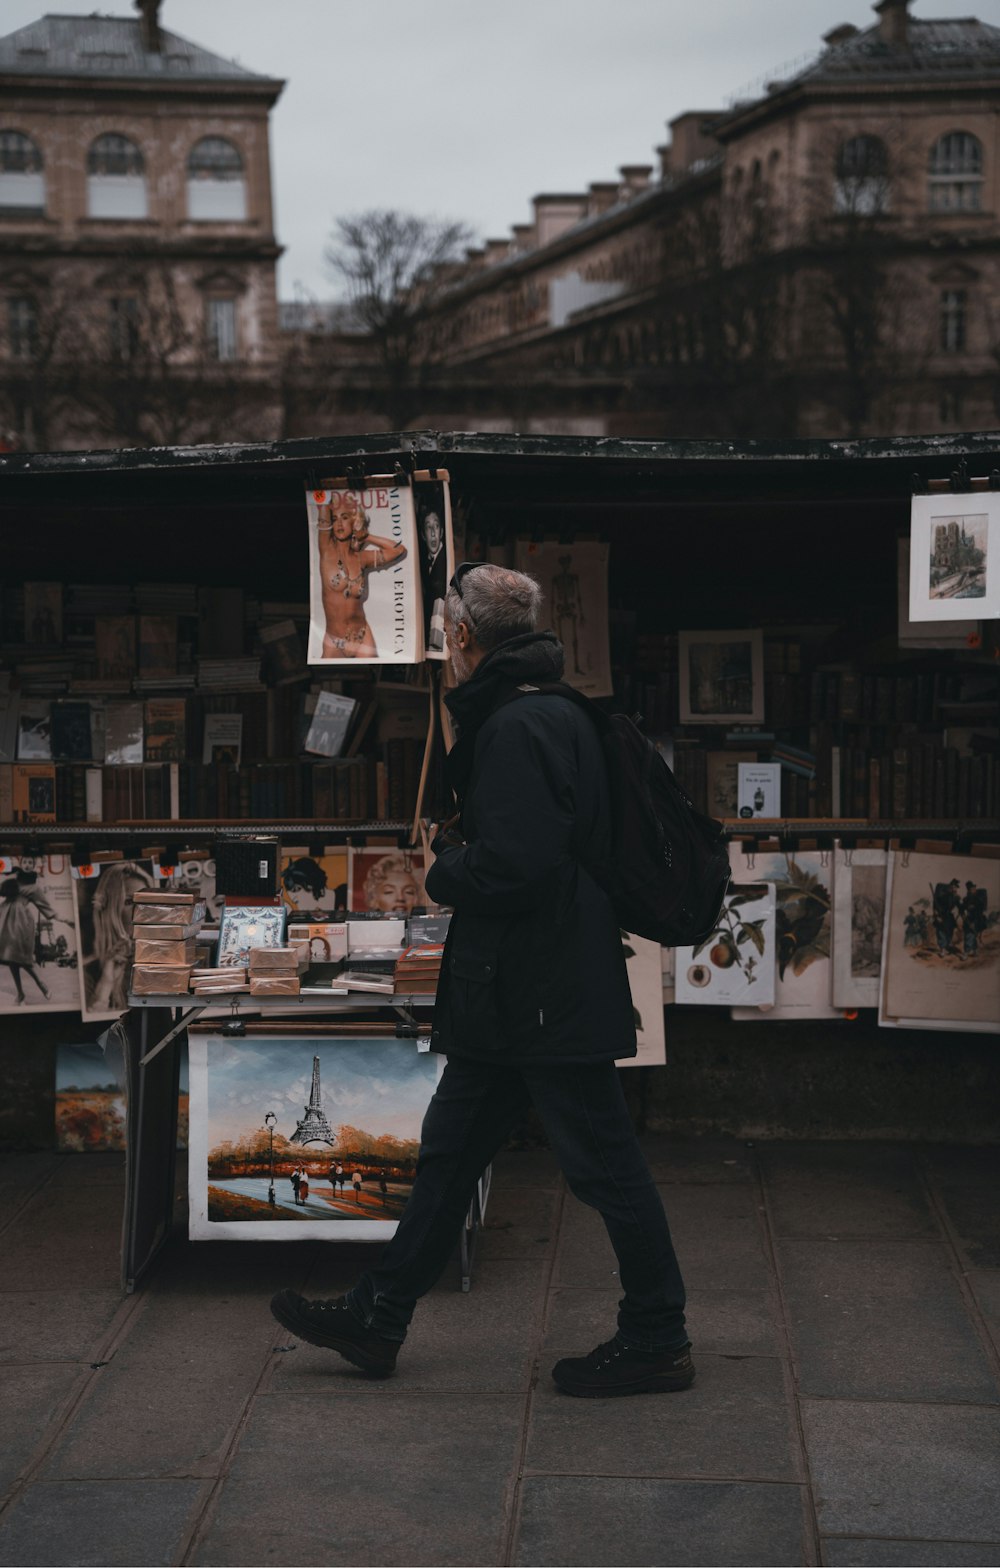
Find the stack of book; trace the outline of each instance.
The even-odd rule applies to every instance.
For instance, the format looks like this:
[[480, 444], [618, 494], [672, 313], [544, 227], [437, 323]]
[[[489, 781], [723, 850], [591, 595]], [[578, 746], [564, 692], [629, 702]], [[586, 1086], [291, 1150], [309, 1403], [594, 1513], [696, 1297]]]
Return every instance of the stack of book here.
[[296, 942], [284, 947], [250, 947], [249, 952], [249, 987], [251, 996], [257, 997], [276, 996], [296, 996], [300, 994], [302, 972], [309, 966], [309, 943]]
[[196, 937], [205, 919], [206, 905], [192, 892], [164, 892], [153, 890], [136, 892], [133, 902], [133, 954], [132, 991], [137, 995], [183, 994], [188, 992], [192, 973], [197, 960]]
[[195, 996], [203, 996], [228, 995], [249, 992], [248, 972], [246, 966], [229, 966], [221, 967], [198, 967], [191, 972], [191, 988]]
[[436, 994], [444, 949], [444, 944], [418, 944], [407, 947], [396, 961], [394, 975], [395, 993], [407, 993], [415, 995]]

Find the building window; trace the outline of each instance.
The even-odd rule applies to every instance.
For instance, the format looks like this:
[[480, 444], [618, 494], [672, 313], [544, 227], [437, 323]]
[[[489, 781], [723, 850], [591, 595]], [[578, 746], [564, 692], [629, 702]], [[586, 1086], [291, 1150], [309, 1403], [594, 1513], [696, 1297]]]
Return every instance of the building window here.
[[15, 130], [2, 130], [0, 134], [0, 211], [45, 212], [45, 188], [42, 156], [39, 147], [27, 136]]
[[187, 169], [187, 187], [188, 217], [194, 221], [245, 221], [247, 216], [247, 200], [242, 157], [235, 145], [220, 137], [206, 137], [197, 143], [189, 155]]
[[207, 327], [208, 349], [210, 357], [219, 361], [233, 361], [237, 356], [236, 323], [236, 301], [232, 298], [214, 298], [207, 301]]
[[887, 148], [879, 137], [860, 135], [843, 142], [838, 149], [835, 163], [834, 210], [840, 214], [870, 216], [888, 211], [889, 202], [889, 176]]
[[967, 311], [967, 292], [963, 289], [946, 289], [941, 292], [940, 337], [942, 351], [951, 353], [963, 351], [966, 345]]
[[8, 298], [8, 334], [10, 357], [15, 360], [28, 361], [36, 357], [38, 345], [38, 329], [37, 310], [34, 300], [27, 296], [16, 296]]
[[929, 164], [928, 199], [929, 210], [937, 212], [980, 211], [982, 204], [983, 170], [982, 146], [977, 138], [968, 133], [957, 131], [942, 136], [931, 149]]
[[125, 362], [133, 359], [139, 351], [140, 340], [138, 300], [134, 297], [111, 297], [108, 303], [109, 313], [109, 345], [111, 356], [114, 360]]
[[94, 140], [87, 157], [88, 217], [103, 219], [144, 219], [149, 215], [143, 154], [138, 146], [120, 134], [106, 134]]
[[961, 391], [953, 389], [946, 389], [941, 392], [939, 403], [939, 420], [944, 425], [961, 425], [963, 421], [963, 404]]

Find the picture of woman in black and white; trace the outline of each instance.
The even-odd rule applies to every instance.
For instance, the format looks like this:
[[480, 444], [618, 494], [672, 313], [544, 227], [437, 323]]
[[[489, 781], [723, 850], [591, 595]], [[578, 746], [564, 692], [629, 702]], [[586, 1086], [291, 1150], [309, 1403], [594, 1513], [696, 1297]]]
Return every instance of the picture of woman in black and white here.
[[420, 564], [424, 611], [425, 652], [445, 657], [444, 604], [448, 581], [445, 497], [442, 483], [414, 485], [414, 492], [420, 550]]

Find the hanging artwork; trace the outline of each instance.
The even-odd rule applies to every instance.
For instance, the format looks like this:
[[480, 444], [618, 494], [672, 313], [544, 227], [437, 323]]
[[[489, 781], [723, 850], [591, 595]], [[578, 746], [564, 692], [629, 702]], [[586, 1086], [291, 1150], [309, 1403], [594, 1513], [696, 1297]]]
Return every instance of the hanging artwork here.
[[99, 1042], [81, 1044], [59, 1044], [56, 1049], [55, 1072], [55, 1121], [56, 1147], [63, 1152], [84, 1153], [125, 1150], [126, 1112], [124, 1091], [115, 1080]]
[[678, 638], [680, 719], [682, 723], [727, 724], [763, 721], [764, 711], [763, 639], [760, 629], [736, 631], [680, 631]]
[[914, 622], [977, 620], [1000, 616], [1000, 492], [979, 492], [957, 495], [913, 496], [911, 509], [909, 619]]
[[613, 695], [608, 624], [608, 577], [609, 544], [596, 541], [564, 543], [553, 540], [518, 540], [516, 546], [516, 569], [537, 578], [544, 596], [543, 621], [561, 641], [565, 651], [564, 681], [592, 698]]
[[224, 901], [223, 895], [216, 893], [216, 864], [214, 858], [202, 851], [185, 851], [180, 854], [176, 869], [168, 884], [170, 891], [193, 892], [197, 900], [204, 901], [206, 906], [206, 923], [213, 924], [219, 922]]
[[0, 1015], [24, 1012], [75, 1012], [80, 1005], [78, 973], [78, 941], [69, 860], [64, 854], [24, 854], [0, 858]]
[[832, 1001], [837, 1008], [877, 1007], [881, 972], [887, 854], [886, 850], [869, 848], [846, 850], [838, 845], [834, 853], [832, 978]]
[[910, 537], [901, 536], [897, 541], [897, 611], [898, 641], [901, 647], [925, 647], [941, 649], [951, 647], [961, 648], [969, 646], [969, 639], [979, 633], [978, 621], [959, 620], [927, 622], [911, 620], [909, 612], [910, 596]]
[[455, 569], [455, 559], [449, 479], [447, 472], [438, 470], [433, 478], [429, 472], [417, 472], [413, 477], [413, 492], [415, 507], [423, 607], [423, 632], [425, 657], [430, 660], [441, 660], [449, 658], [445, 638], [444, 603], [448, 585]]
[[942, 1028], [978, 1027], [1000, 1029], [1000, 861], [974, 856], [919, 854], [907, 851], [890, 854], [887, 880], [880, 1018], [908, 1026], [919, 1019]]
[[370, 481], [364, 489], [351, 489], [345, 480], [330, 480], [324, 488], [306, 491], [310, 560], [310, 616], [308, 659], [312, 665], [340, 665], [362, 660], [375, 664], [418, 663], [423, 655], [423, 618], [413, 492], [409, 485], [386, 479]]
[[774, 884], [776, 973], [774, 1006], [769, 1009], [734, 1007], [731, 1016], [740, 1020], [811, 1018], [832, 1018], [841, 1016], [831, 1003], [831, 915], [832, 859], [829, 853], [812, 851], [789, 853], [775, 850], [749, 849], [735, 842], [730, 845], [730, 862], [734, 880], [740, 884], [764, 881]]
[[78, 948], [80, 956], [79, 981], [79, 1002], [84, 1020], [113, 1020], [127, 1008], [127, 987], [132, 952], [133, 896], [136, 891], [150, 891], [161, 885], [152, 859], [98, 861], [90, 868], [92, 875], [74, 880]]
[[423, 1116], [439, 1077], [443, 1058], [393, 1038], [309, 1037], [276, 1034], [235, 1040], [212, 1034], [192, 1034], [190, 1041], [190, 1236], [201, 1239], [301, 1240], [312, 1238], [385, 1241], [393, 1234], [413, 1184]]
[[349, 909], [354, 913], [410, 916], [415, 910], [428, 907], [424, 886], [425, 854], [423, 850], [396, 849], [385, 846], [373, 847], [352, 847], [350, 853], [350, 888]]
[[752, 1008], [772, 1007], [775, 1000], [776, 955], [775, 944], [776, 904], [774, 886], [768, 883], [732, 884], [714, 930], [697, 945], [676, 948], [675, 998], [678, 1003], [701, 1005], [741, 1005]]
[[281, 947], [285, 942], [287, 908], [283, 905], [226, 903], [222, 909], [216, 965], [220, 967], [239, 967], [247, 964], [250, 949], [254, 947]]
[[634, 1013], [637, 1039], [637, 1056], [620, 1059], [617, 1064], [621, 1067], [663, 1065], [666, 1059], [664, 1018], [663, 981], [660, 944], [624, 931], [622, 937]]
[[308, 848], [282, 845], [280, 881], [282, 898], [289, 911], [289, 920], [320, 922], [328, 920], [335, 914], [345, 912], [347, 905], [349, 851], [347, 847], [326, 846], [322, 853], [310, 854]]

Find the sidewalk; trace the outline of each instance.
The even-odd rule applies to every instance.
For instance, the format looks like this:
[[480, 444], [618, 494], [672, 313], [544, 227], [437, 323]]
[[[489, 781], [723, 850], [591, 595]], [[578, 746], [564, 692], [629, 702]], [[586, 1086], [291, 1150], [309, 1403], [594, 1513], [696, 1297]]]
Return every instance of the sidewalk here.
[[341, 1244], [171, 1244], [143, 1290], [123, 1300], [117, 1288], [122, 1172], [117, 1156], [10, 1156], [2, 1160], [2, 1411], [0, 1564], [140, 1564], [907, 1565], [1000, 1565], [1000, 1213], [997, 1157], [986, 1150], [869, 1144], [764, 1145], [644, 1140], [666, 1203], [690, 1293], [689, 1322], [700, 1376], [684, 1394], [596, 1402], [557, 1395], [548, 1368], [562, 1353], [582, 1353], [613, 1332], [618, 1282], [600, 1221], [568, 1196], [547, 1154], [507, 1154], [499, 1163], [471, 1295], [458, 1292], [456, 1267], [421, 1307], [394, 1380], [370, 1383], [334, 1355], [294, 1341], [269, 1318], [267, 1300], [282, 1283], [331, 1296], [352, 1279], [361, 1250]]

